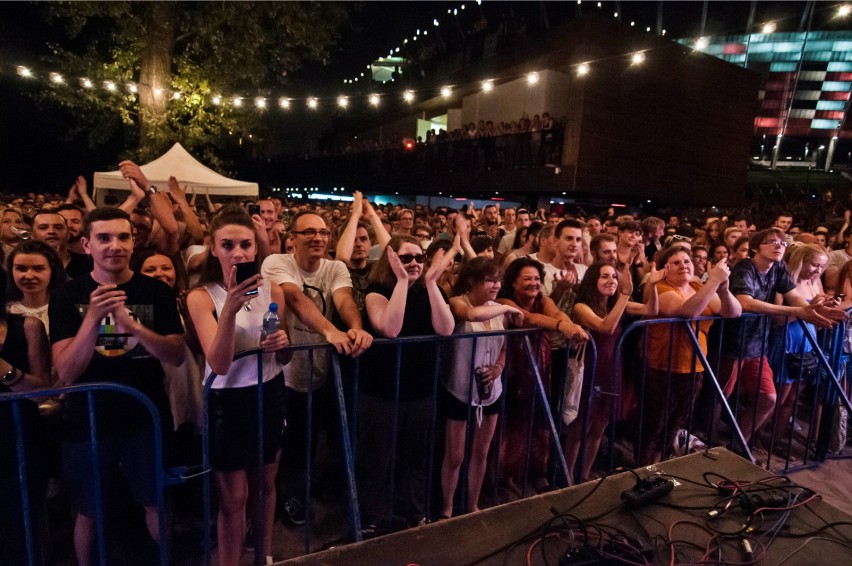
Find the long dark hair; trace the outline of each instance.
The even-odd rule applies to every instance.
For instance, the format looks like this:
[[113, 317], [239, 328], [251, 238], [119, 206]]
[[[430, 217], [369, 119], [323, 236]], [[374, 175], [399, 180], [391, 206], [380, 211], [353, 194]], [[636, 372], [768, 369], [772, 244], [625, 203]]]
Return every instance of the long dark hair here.
[[[256, 239], [255, 228], [251, 218], [245, 210], [235, 203], [229, 203], [222, 207], [212, 219], [209, 230], [210, 236], [210, 244], [207, 250], [207, 255], [201, 269], [199, 280], [199, 285], [210, 283], [224, 283], [221, 262], [212, 253], [212, 249], [215, 244], [215, 233], [224, 226], [231, 225], [236, 225], [249, 228]], [[255, 261], [260, 272], [260, 255], [256, 254]]]
[[513, 291], [513, 284], [523, 269], [527, 267], [532, 267], [537, 270], [543, 284], [544, 278], [544, 268], [542, 263], [528, 257], [523, 257], [515, 260], [508, 266], [503, 277], [503, 283], [501, 289], [498, 294], [498, 297], [514, 300]]
[[141, 251], [133, 255], [130, 264], [130, 269], [135, 272], [141, 273], [144, 264], [146, 260], [155, 255], [161, 255], [170, 259], [174, 268], [176, 277], [174, 288], [176, 294], [188, 288], [188, 275], [184, 263], [178, 259], [180, 255], [171, 256], [155, 249], [148, 248]]
[[41, 255], [45, 258], [51, 271], [51, 275], [49, 280], [47, 290], [49, 294], [56, 288], [67, 280], [65, 269], [57, 252], [50, 246], [40, 241], [32, 240], [22, 241], [22, 242], [12, 250], [6, 261], [7, 283], [5, 295], [9, 301], [16, 301], [23, 298], [23, 293], [14, 282], [13, 267], [14, 260], [18, 255], [25, 254]]
[[[601, 299], [605, 297], [598, 291], [597, 286], [601, 271], [603, 267], [615, 268], [612, 264], [602, 261], [596, 261], [588, 269], [578, 289], [575, 303], [582, 303], [588, 306], [594, 313], [602, 318], [613, 308], [618, 298], [618, 293], [612, 296], [607, 298], [605, 305], [605, 311], [601, 313]], [[617, 276], [621, 276], [620, 275], [616, 269]]]

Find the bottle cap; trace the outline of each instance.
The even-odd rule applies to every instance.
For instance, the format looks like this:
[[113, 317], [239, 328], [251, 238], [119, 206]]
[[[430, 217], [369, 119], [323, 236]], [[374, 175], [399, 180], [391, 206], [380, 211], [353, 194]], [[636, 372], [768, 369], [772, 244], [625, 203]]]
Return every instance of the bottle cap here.
[[274, 303], [270, 303], [269, 307], [269, 311], [273, 312], [277, 312], [278, 310], [278, 304], [273, 302]]

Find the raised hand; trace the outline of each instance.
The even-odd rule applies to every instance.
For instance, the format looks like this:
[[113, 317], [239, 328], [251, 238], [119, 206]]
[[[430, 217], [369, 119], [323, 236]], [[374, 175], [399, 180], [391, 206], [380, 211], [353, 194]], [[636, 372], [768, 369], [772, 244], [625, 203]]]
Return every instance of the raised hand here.
[[667, 266], [664, 266], [663, 269], [659, 270], [656, 268], [656, 264], [652, 262], [648, 280], [648, 284], [654, 285], [658, 282], [664, 280], [667, 274]]
[[349, 214], [357, 218], [363, 216], [364, 207], [364, 203], [363, 194], [359, 191], [353, 191], [353, 203]]
[[436, 283], [438, 280], [444, 273], [452, 262], [455, 254], [446, 254], [443, 249], [439, 249], [433, 256], [431, 264], [424, 277], [424, 281], [427, 283]]
[[223, 305], [223, 311], [229, 312], [234, 315], [247, 303], [255, 296], [253, 295], [246, 295], [246, 293], [259, 289], [262, 283], [262, 277], [258, 274], [253, 276], [240, 283], [236, 282], [236, 275], [237, 267], [233, 266], [228, 275], [227, 295]]
[[185, 189], [181, 188], [175, 176], [170, 176], [168, 182], [168, 186], [169, 192], [173, 198], [177, 201], [186, 201], [186, 196]]
[[630, 264], [625, 264], [622, 268], [618, 270], [618, 290], [621, 294], [628, 295], [632, 295], [633, 291], [633, 283], [630, 271]]
[[87, 187], [87, 182], [85, 178], [81, 175], [77, 177], [74, 186], [78, 195], [82, 198], [88, 196]]
[[390, 267], [398, 281], [408, 281], [408, 273], [405, 267], [401, 262], [397, 253], [392, 248], [387, 247], [388, 261]]
[[147, 178], [137, 164], [128, 160], [126, 160], [119, 163], [119, 168], [124, 178], [134, 181], [143, 191], [143, 192], [147, 190], [150, 184]]

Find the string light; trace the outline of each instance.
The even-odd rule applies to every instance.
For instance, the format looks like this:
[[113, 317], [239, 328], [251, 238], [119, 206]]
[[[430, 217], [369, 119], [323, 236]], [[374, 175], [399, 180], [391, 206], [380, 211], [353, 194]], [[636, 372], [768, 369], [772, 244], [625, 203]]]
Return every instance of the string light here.
[[217, 106], [221, 104], [222, 100], [221, 96], [217, 95], [214, 95], [212, 98], [212, 103]]
[[307, 100], [307, 104], [308, 108], [313, 109], [317, 109], [318, 107], [318, 100], [312, 97]]
[[762, 33], [766, 34], [770, 34], [775, 32], [777, 28], [777, 25], [773, 22], [768, 22], [762, 26]]
[[103, 84], [104, 88], [108, 91], [112, 92], [116, 90], [116, 86], [114, 82], [110, 81], [105, 81]]
[[577, 72], [578, 76], [584, 76], [588, 74], [590, 70], [589, 64], [585, 63], [581, 63], [577, 68]]
[[279, 99], [279, 106], [283, 109], [289, 109], [290, 107], [290, 101], [287, 97], [283, 97]]
[[377, 107], [380, 103], [380, 98], [378, 94], [370, 94], [368, 99], [370, 104], [375, 107]]
[[178, 92], [174, 92], [172, 95], [172, 100], [178, 100], [181, 98], [181, 94]]
[[337, 99], [337, 103], [339, 107], [344, 108], [344, 109], [348, 107], [349, 103], [349, 101], [348, 97], [344, 96], [339, 96]]
[[483, 81], [482, 84], [482, 89], [484, 93], [488, 93], [492, 91], [494, 87], [493, 80], [488, 79], [490, 80]]
[[642, 52], [637, 52], [632, 55], [631, 60], [632, 64], [637, 65], [642, 64], [645, 60], [646, 58], [644, 53]]
[[21, 66], [17, 66], [16, 71], [19, 76], [26, 78], [31, 77], [31, 72], [27, 67]]
[[159, 87], [155, 87], [153, 90], [153, 92], [156, 97], [160, 97], [163, 93], [163, 89]]
[[452, 88], [449, 86], [442, 86], [440, 90], [441, 95], [445, 98], [449, 98], [452, 94]]
[[128, 91], [132, 93], [137, 93], [138, 91], [138, 89], [136, 85], [132, 83], [129, 83], [127, 86]]
[[527, 76], [527, 81], [529, 85], [534, 85], [538, 83], [540, 78], [538, 72], [530, 72]]
[[267, 102], [265, 98], [261, 97], [257, 97], [255, 100], [255, 106], [260, 109], [265, 109], [267, 105]]
[[60, 84], [64, 82], [64, 78], [61, 74], [54, 72], [50, 72], [49, 77], [50, 81], [56, 84]]
[[243, 99], [239, 96], [235, 96], [232, 100], [235, 107], [241, 107], [243, 103]]
[[410, 103], [414, 100], [415, 96], [413, 91], [411, 90], [405, 90], [403, 94], [403, 98], [406, 102]]
[[81, 82], [81, 86], [84, 88], [89, 89], [93, 87], [93, 84], [91, 80], [87, 78], [82, 78], [80, 82]]

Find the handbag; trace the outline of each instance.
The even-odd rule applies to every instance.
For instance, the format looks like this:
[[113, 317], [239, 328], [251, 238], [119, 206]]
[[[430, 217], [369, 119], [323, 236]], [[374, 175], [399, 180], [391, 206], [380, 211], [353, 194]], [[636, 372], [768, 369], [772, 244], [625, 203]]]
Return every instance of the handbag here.
[[562, 416], [563, 422], [566, 426], [571, 424], [577, 418], [580, 405], [583, 387], [584, 363], [586, 343], [581, 344], [581, 345], [574, 347], [569, 356], [567, 364], [566, 381], [563, 398], [562, 409]]

